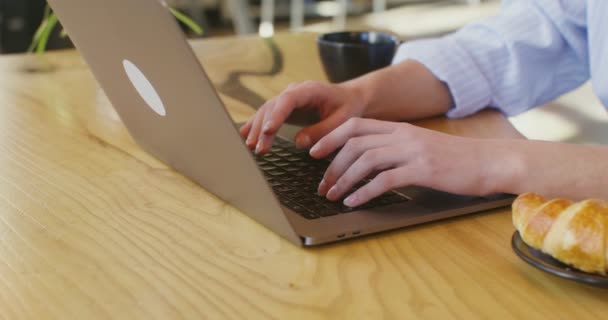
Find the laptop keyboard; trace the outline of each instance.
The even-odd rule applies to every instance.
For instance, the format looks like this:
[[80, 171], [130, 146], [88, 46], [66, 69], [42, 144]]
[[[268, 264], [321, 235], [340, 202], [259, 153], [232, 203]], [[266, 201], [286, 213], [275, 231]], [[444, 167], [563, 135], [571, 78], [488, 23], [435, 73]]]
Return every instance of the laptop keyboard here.
[[[263, 156], [256, 156], [256, 162], [263, 172], [267, 181], [283, 205], [307, 219], [314, 219], [366, 209], [374, 208], [408, 201], [408, 198], [391, 191], [384, 194], [359, 207], [351, 208], [342, 204], [342, 198], [340, 201], [332, 202], [318, 195], [318, 186], [330, 162], [324, 159], [319, 160], [310, 157], [307, 151], [296, 149], [294, 144], [276, 137], [273, 147], [269, 153]], [[347, 195], [364, 185], [368, 181], [362, 181], [351, 190]]]

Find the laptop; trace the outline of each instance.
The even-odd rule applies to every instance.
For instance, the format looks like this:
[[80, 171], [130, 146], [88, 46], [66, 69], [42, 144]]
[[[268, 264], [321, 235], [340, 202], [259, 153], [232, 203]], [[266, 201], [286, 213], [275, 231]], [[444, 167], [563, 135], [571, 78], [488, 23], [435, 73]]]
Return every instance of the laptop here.
[[352, 209], [325, 199], [316, 194], [317, 186], [330, 160], [315, 160], [309, 157], [306, 151], [295, 149], [293, 142], [279, 138], [269, 155], [255, 157], [246, 147], [217, 93], [165, 3], [158, 0], [48, 0], [72, 40], [79, 50], [135, 141], [149, 153], [279, 235], [298, 245], [311, 246], [353, 238], [394, 229], [509, 205], [513, 199], [513, 195], [497, 195], [489, 197], [471, 197], [455, 195], [419, 187], [408, 187], [392, 191], [360, 207]]

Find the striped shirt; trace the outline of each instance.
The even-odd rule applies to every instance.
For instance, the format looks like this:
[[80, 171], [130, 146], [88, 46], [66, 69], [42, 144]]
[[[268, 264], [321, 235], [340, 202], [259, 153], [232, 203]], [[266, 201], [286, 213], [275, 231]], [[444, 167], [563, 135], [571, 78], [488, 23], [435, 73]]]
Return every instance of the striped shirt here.
[[425, 65], [434, 75], [447, 84], [453, 97], [454, 105], [448, 113], [449, 117], [464, 117], [487, 107], [496, 108], [508, 115], [514, 115], [550, 101], [576, 88], [591, 78], [595, 94], [599, 97], [604, 106], [608, 107], [608, 0], [504, 0], [497, 15], [469, 25], [452, 34], [439, 38], [407, 42], [400, 47], [393, 62], [398, 63], [407, 59], [413, 59]]

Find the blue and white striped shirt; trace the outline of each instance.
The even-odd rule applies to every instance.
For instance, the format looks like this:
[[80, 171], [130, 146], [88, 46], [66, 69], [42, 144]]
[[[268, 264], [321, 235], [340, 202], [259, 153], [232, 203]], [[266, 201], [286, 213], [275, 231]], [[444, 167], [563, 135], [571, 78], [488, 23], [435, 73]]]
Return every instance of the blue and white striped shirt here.
[[499, 15], [468, 25], [455, 33], [439, 38], [408, 42], [400, 47], [394, 59], [394, 64], [410, 58], [423, 64], [448, 85], [455, 104], [447, 115], [451, 117], [464, 117], [487, 107], [497, 108], [508, 115], [514, 115], [550, 101], [592, 79], [594, 90], [604, 106], [608, 107], [608, 0], [504, 0]]

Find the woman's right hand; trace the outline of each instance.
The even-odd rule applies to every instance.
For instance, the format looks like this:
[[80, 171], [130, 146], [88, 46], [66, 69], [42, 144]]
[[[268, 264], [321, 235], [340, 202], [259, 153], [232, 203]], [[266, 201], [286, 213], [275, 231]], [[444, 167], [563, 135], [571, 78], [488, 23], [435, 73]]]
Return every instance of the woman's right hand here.
[[352, 117], [361, 117], [366, 107], [366, 103], [362, 93], [345, 83], [341, 84], [329, 84], [313, 81], [309, 81], [291, 85], [279, 95], [265, 103], [247, 122], [240, 130], [241, 136], [246, 139], [246, 145], [257, 154], [264, 154], [270, 150], [276, 133], [294, 111], [317, 111], [319, 121], [302, 129], [296, 136], [296, 146], [303, 149], [310, 147], [323, 137]]

